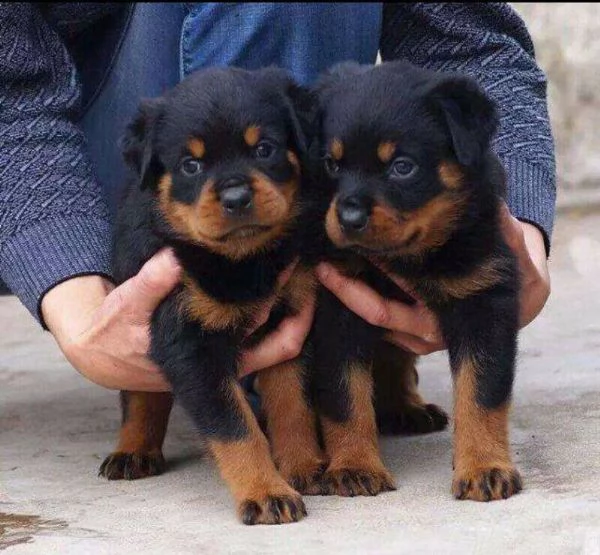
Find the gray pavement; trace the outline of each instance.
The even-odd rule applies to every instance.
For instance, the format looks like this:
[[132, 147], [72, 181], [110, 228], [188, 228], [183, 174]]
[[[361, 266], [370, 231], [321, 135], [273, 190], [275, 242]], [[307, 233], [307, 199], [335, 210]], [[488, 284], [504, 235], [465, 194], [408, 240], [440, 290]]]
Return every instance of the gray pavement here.
[[[41, 331], [14, 298], [0, 298], [0, 551], [16, 554], [225, 553], [349, 553], [382, 554], [425, 553], [524, 553], [600, 555], [600, 215], [562, 214], [558, 221], [552, 256], [553, 295], [543, 314], [522, 333], [512, 419], [512, 446], [525, 481], [525, 491], [509, 500], [485, 504], [453, 500], [450, 494], [451, 468], [451, 437], [448, 431], [423, 437], [383, 439], [383, 454], [398, 483], [398, 491], [373, 498], [306, 498], [309, 515], [302, 523], [276, 527], [244, 527], [235, 519], [233, 503], [182, 412], [175, 411], [164, 450], [171, 464], [168, 474], [139, 482], [108, 482], [96, 477], [98, 465], [114, 445], [119, 419], [117, 395], [87, 383], [66, 363], [49, 335]], [[440, 354], [425, 358], [420, 365], [423, 391], [429, 400], [451, 409], [451, 384], [445, 356]]]

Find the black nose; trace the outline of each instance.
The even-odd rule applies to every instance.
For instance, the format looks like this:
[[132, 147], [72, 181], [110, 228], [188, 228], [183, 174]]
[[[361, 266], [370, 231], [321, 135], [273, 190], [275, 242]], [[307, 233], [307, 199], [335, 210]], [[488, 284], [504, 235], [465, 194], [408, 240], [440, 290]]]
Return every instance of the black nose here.
[[359, 199], [354, 197], [350, 197], [338, 202], [337, 211], [338, 218], [341, 225], [346, 231], [359, 232], [366, 228], [369, 218], [369, 209], [367, 205]]
[[252, 190], [249, 184], [240, 178], [235, 177], [228, 179], [221, 184], [219, 195], [219, 199], [225, 210], [230, 214], [240, 215], [249, 209], [252, 203]]

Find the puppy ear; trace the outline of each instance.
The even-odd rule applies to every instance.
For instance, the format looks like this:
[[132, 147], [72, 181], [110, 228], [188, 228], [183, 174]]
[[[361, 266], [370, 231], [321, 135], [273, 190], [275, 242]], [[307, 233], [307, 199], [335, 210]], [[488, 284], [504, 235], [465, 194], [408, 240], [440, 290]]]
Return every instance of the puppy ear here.
[[307, 88], [290, 81], [287, 88], [286, 93], [288, 104], [288, 109], [295, 143], [298, 151], [304, 154], [308, 152], [312, 139], [315, 135], [317, 111], [317, 103], [316, 96]]
[[477, 162], [489, 147], [498, 125], [498, 118], [495, 105], [474, 80], [463, 76], [451, 76], [443, 79], [430, 87], [426, 94], [427, 102], [436, 115], [442, 118], [450, 133], [454, 150], [459, 163], [465, 166], [470, 166]]
[[162, 98], [141, 100], [137, 113], [127, 127], [121, 142], [121, 146], [124, 160], [137, 177], [140, 188], [144, 189], [154, 185], [155, 177], [160, 171], [160, 164], [154, 154], [154, 142], [157, 122], [162, 113], [164, 102]]
[[261, 78], [271, 80], [276, 90], [279, 89], [283, 94], [292, 128], [293, 137], [296, 149], [302, 153], [306, 153], [313, 134], [317, 103], [314, 94], [306, 87], [299, 85], [291, 76], [287, 70], [274, 66], [270, 66], [258, 71]]

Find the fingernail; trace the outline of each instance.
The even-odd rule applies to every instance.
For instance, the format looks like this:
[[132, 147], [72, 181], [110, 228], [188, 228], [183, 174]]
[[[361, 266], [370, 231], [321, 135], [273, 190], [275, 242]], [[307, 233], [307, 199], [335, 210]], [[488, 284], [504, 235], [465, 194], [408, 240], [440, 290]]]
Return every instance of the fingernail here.
[[174, 252], [171, 248], [166, 248], [161, 252], [161, 256], [164, 257], [164, 262], [171, 266], [174, 271], [178, 271], [182, 269], [179, 261]]

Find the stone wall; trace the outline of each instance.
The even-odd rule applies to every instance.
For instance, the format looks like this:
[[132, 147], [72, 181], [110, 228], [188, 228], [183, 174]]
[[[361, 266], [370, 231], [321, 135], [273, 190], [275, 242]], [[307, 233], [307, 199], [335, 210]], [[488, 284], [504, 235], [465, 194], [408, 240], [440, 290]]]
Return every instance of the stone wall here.
[[600, 190], [600, 5], [591, 3], [510, 3], [525, 20], [535, 44], [537, 61], [546, 73], [549, 81], [549, 106], [557, 152], [557, 162], [559, 197], [571, 193], [596, 195]]

